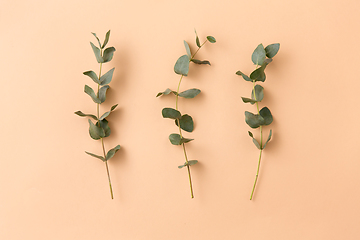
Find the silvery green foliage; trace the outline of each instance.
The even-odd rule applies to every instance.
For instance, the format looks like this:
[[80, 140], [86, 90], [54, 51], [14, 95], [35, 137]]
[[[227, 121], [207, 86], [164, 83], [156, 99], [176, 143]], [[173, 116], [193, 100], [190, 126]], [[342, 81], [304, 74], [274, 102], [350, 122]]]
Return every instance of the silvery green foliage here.
[[[85, 117], [89, 117], [88, 121], [89, 125], [89, 134], [92, 139], [97, 140], [101, 140], [102, 147], [104, 156], [100, 156], [86, 151], [84, 152], [93, 157], [97, 158], [105, 162], [107, 170], [110, 189], [111, 194], [111, 198], [113, 198], [113, 194], [112, 189], [108, 168], [107, 161], [112, 158], [115, 154], [120, 148], [120, 144], [111, 149], [106, 153], [103, 141], [103, 138], [110, 136], [111, 132], [108, 122], [106, 118], [114, 111], [118, 104], [113, 105], [110, 109], [111, 110], [104, 112], [101, 116], [99, 110], [100, 106], [106, 99], [106, 95], [107, 91], [110, 87], [108, 84], [112, 81], [113, 73], [115, 68], [113, 68], [101, 76], [102, 64], [108, 62], [112, 60], [115, 49], [114, 47], [105, 48], [109, 40], [110, 34], [110, 29], [106, 34], [103, 44], [102, 45], [100, 41], [96, 34], [92, 33], [95, 37], [98, 43], [98, 47], [91, 42], [90, 43], [91, 46], [95, 55], [95, 57], [100, 66], [99, 76], [93, 71], [87, 71], [83, 73], [85, 75], [89, 77], [97, 84], [97, 93], [89, 86], [85, 84], [84, 92], [90, 96], [93, 102], [97, 104], [97, 114], [85, 114], [80, 111], [75, 112], [78, 116]], [[95, 120], [95, 125], [93, 122], [91, 119]]]
[[187, 114], [181, 114], [178, 108], [178, 101], [179, 97], [186, 98], [190, 99], [196, 97], [201, 91], [195, 88], [190, 89], [180, 92], [179, 90], [181, 82], [184, 76], [188, 76], [190, 62], [201, 65], [210, 65], [210, 62], [206, 60], [199, 60], [194, 58], [197, 53], [203, 45], [207, 42], [214, 43], [216, 42], [215, 38], [211, 36], [207, 36], [207, 40], [202, 44], [201, 44], [198, 36], [195, 30], [196, 38], [195, 37], [196, 46], [198, 47], [194, 54], [191, 53], [191, 49], [188, 43], [185, 40], [184, 42], [186, 54], [179, 57], [174, 66], [174, 73], [181, 75], [178, 86], [177, 91], [174, 91], [168, 88], [164, 91], [157, 94], [156, 97], [167, 95], [171, 93], [175, 95], [176, 101], [176, 108], [163, 108], [162, 113], [163, 118], [167, 118], [175, 120], [174, 122], [179, 130], [179, 134], [175, 133], [170, 134], [169, 137], [170, 143], [174, 145], [182, 145], [185, 157], [185, 163], [177, 167], [180, 168], [187, 167], [188, 171], [190, 185], [191, 195], [192, 199], [194, 197], [193, 192], [190, 171], [190, 166], [195, 164], [199, 161], [195, 160], [188, 160], [185, 148], [185, 144], [195, 139], [184, 138], [181, 130], [188, 132], [192, 132], [194, 129], [194, 124], [193, 120], [191, 116]]
[[258, 168], [253, 189], [251, 195], [250, 200], [252, 199], [257, 180], [259, 174], [259, 170], [262, 150], [266, 147], [271, 138], [272, 134], [272, 130], [270, 130], [267, 140], [263, 142], [262, 126], [270, 125], [273, 121], [273, 117], [268, 107], [264, 107], [259, 111], [259, 103], [263, 100], [264, 96], [264, 89], [261, 85], [257, 84], [255, 85], [256, 82], [264, 82], [266, 79], [265, 68], [272, 62], [272, 58], [278, 53], [280, 46], [279, 42], [274, 44], [271, 44], [264, 48], [263, 44], [259, 44], [254, 51], [251, 57], [252, 62], [256, 65], [255, 70], [248, 76], [241, 71], [237, 71], [236, 74], [243, 77], [242, 78], [246, 81], [253, 83], [253, 87], [250, 98], [242, 97], [244, 103], [256, 104], [257, 109], [257, 113], [252, 113], [245, 110], [245, 121], [251, 128], [255, 129], [260, 127], [260, 142], [254, 137], [252, 132], [248, 131], [248, 133], [256, 147], [260, 150], [260, 154], [259, 159]]

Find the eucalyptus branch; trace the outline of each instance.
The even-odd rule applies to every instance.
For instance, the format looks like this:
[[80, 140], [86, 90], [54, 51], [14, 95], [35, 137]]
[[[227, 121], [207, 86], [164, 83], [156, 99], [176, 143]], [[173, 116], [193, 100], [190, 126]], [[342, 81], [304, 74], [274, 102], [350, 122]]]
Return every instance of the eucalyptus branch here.
[[95, 140], [101, 140], [101, 144], [103, 155], [104, 156], [100, 156], [86, 151], [84, 152], [91, 156], [97, 158], [101, 160], [105, 163], [108, 179], [110, 190], [112, 200], [113, 198], [113, 192], [111, 183], [109, 170], [107, 161], [112, 158], [115, 154], [120, 148], [120, 144], [106, 152], [103, 138], [110, 136], [111, 130], [106, 119], [110, 114], [117, 106], [117, 104], [112, 106], [110, 110], [104, 113], [100, 116], [100, 104], [106, 100], [106, 91], [110, 88], [108, 84], [111, 82], [113, 76], [114, 68], [113, 68], [103, 75], [101, 75], [103, 63], [108, 62], [112, 60], [115, 49], [114, 47], [111, 47], [104, 49], [107, 44], [109, 40], [110, 34], [110, 29], [106, 34], [103, 44], [102, 45], [99, 39], [94, 32], [93, 34], [97, 40], [99, 47], [96, 47], [91, 41], [90, 43], [98, 63], [101, 64], [98, 77], [95, 72], [91, 71], [87, 71], [82, 74], [89, 76], [97, 85], [97, 93], [95, 94], [94, 90], [87, 85], [85, 85], [84, 92], [89, 95], [96, 104], [97, 111], [96, 116], [91, 114], [85, 114], [80, 111], [74, 113], [82, 117], [88, 117], [93, 119], [96, 121], [96, 125], [88, 118], [89, 126], [89, 133], [91, 138]]
[[196, 32], [195, 30], [196, 38], [196, 44], [198, 48], [192, 56], [190, 48], [186, 40], [184, 43], [187, 54], [180, 57], [175, 64], [174, 69], [175, 73], [181, 75], [180, 79], [178, 84], [177, 91], [173, 91], [168, 88], [163, 92], [159, 92], [156, 97], [172, 93], [176, 96], [175, 105], [175, 109], [171, 108], [164, 108], [162, 111], [162, 116], [165, 118], [169, 118], [175, 120], [175, 124], [177, 125], [179, 130], [179, 134], [170, 134], [169, 139], [172, 145], [182, 145], [183, 150], [185, 159], [185, 163], [177, 168], [182, 168], [186, 166], [188, 171], [189, 182], [190, 186], [191, 198], [194, 198], [191, 176], [190, 170], [190, 166], [195, 164], [199, 161], [195, 160], [189, 160], [186, 151], [185, 144], [195, 139], [184, 138], [182, 133], [182, 129], [187, 132], [192, 132], [194, 128], [193, 120], [191, 116], [187, 114], [182, 115], [178, 108], [178, 102], [179, 96], [185, 98], [193, 98], [198, 95], [201, 91], [195, 88], [180, 92], [180, 87], [183, 77], [188, 75], [190, 62], [197, 64], [206, 64], [210, 65], [210, 62], [206, 60], [202, 61], [198, 60], [194, 58], [197, 53], [204, 44], [208, 41], [212, 43], [216, 42], [215, 38], [211, 36], [207, 36], [207, 40], [201, 44]]
[[280, 43], [276, 43], [267, 46], [266, 48], [261, 44], [257, 46], [252, 55], [252, 61], [256, 66], [255, 70], [250, 74], [250, 77], [246, 75], [240, 71], [237, 71], [236, 74], [242, 76], [245, 81], [253, 82], [253, 88], [251, 94], [251, 98], [241, 97], [244, 103], [256, 104], [257, 114], [245, 111], [245, 121], [250, 127], [255, 129], [260, 127], [260, 144], [253, 136], [252, 132], [248, 131], [248, 133], [252, 140], [255, 145], [260, 151], [257, 170], [253, 187], [250, 198], [252, 201], [254, 193], [259, 174], [262, 154], [263, 151], [270, 140], [272, 135], [272, 130], [270, 130], [268, 138], [263, 145], [263, 131], [262, 127], [266, 125], [270, 125], [272, 123], [273, 119], [272, 115], [270, 111], [266, 106], [259, 110], [259, 103], [263, 100], [264, 94], [263, 92], [264, 88], [260, 84], [254, 85], [258, 81], [263, 82], [266, 80], [265, 69], [268, 64], [272, 62], [272, 58], [276, 55], [280, 47]]

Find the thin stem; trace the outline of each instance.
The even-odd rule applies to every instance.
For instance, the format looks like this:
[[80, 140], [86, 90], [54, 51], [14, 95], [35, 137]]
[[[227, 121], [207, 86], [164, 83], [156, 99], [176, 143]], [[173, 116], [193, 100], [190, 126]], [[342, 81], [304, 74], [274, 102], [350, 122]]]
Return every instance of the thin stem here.
[[202, 44], [201, 44], [199, 48], [197, 50], [192, 56], [190, 60], [194, 58], [197, 53], [200, 49], [208, 40], [207, 40]]
[[[185, 147], [185, 143], [182, 143], [182, 145], [184, 153], [186, 164], [188, 172], [189, 181], [191, 194], [191, 198], [194, 198], [192, 183], [190, 170], [190, 166], [188, 164], [188, 159]], [[181, 78], [180, 78], [177, 90], [176, 101], [176, 110], [178, 110], [178, 95], [180, 87], [181, 82], [183, 77], [183, 75], [181, 75]], [[182, 139], [182, 133], [180, 125], [180, 121], [178, 119], [177, 121], [179, 129], [180, 136]]]
[[[252, 200], [253, 196], [257, 181], [259, 173], [261, 160], [263, 144], [263, 139], [262, 126], [260, 126], [260, 151], [258, 163], [257, 171], [254, 184], [251, 195], [250, 200]], [[253, 90], [254, 100], [257, 101], [256, 97], [255, 86], [255, 81], [253, 81]], [[257, 103], [256, 101], [256, 105], [257, 109], [259, 115], [260, 114], [259, 107], [258, 101]], [[258, 66], [258, 64], [257, 63], [256, 70]]]

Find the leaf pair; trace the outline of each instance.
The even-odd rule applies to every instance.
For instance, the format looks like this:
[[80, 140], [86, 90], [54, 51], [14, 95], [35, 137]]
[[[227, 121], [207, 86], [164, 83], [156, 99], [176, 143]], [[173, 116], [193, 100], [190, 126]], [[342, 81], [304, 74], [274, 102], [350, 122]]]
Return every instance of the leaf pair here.
[[194, 165], [199, 162], [196, 160], [188, 160], [190, 161], [186, 162], [182, 165], [178, 166], [179, 169], [184, 168], [182, 167]]
[[106, 119], [100, 120], [94, 125], [92, 121], [89, 119], [88, 118], [89, 126], [89, 131], [90, 137], [96, 140], [110, 136], [111, 132], [111, 130]]
[[249, 130], [248, 133], [251, 138], [252, 138], [253, 142], [258, 149], [260, 150], [265, 149], [265, 148], [267, 144], [270, 140], [272, 135], [272, 130], [270, 130], [269, 135], [267, 140], [263, 146], [260, 146], [259, 142], [254, 138], [252, 133]]
[[265, 49], [264, 46], [261, 44], [260, 43], [254, 51], [251, 58], [252, 58], [252, 62], [256, 65], [263, 65], [263, 64], [265, 61], [266, 57], [270, 58], [270, 59], [274, 57], [277, 53], [279, 51], [280, 45], [279, 43], [274, 43], [276, 44], [272, 44], [268, 45]]
[[[179, 93], [178, 96], [186, 98], [193, 98], [198, 95], [201, 91], [201, 90], [194, 88]], [[158, 97], [163, 95], [167, 95], [171, 93], [174, 93], [172, 94], [177, 95], [177, 92], [172, 90], [168, 88], [163, 92], [159, 92], [156, 97]]]
[[95, 72], [91, 71], [87, 71], [82, 74], [89, 76], [95, 83], [96, 83], [102, 86], [110, 83], [112, 79], [114, 70], [116, 68], [113, 68], [106, 73], [100, 77], [100, 80], [98, 77]]
[[181, 115], [181, 113], [179, 111], [172, 108], [164, 108], [162, 111], [162, 115], [165, 119], [166, 118], [174, 119], [177, 126], [179, 126], [179, 123], [177, 122], [180, 122], [180, 128], [188, 132], [192, 132], [194, 128], [194, 124], [191, 116], [187, 114]]
[[112, 158], [115, 154], [120, 148], [120, 145], [117, 145], [117, 146], [109, 150], [106, 155], [106, 158], [105, 158], [101, 156], [99, 156], [95, 154], [88, 152], [85, 151], [85, 153], [87, 153], [89, 155], [99, 159], [103, 161], [106, 161]]
[[[256, 85], [252, 91], [251, 95], [251, 99], [249, 98], [242, 97], [242, 99], [244, 103], [249, 103], [253, 104], [257, 102], [261, 102], [264, 96], [263, 90], [265, 89], [260, 85]], [[255, 94], [254, 92], [255, 89]]]
[[270, 111], [266, 106], [259, 111], [259, 114], [254, 114], [250, 112], [246, 111], [245, 112], [245, 120], [248, 125], [252, 128], [257, 128], [261, 126], [268, 125], [272, 123], [273, 119], [272, 115]]
[[95, 93], [93, 89], [87, 85], [85, 85], [84, 90], [84, 92], [88, 94], [92, 99], [94, 102], [99, 104], [103, 103], [106, 99], [106, 91], [110, 88], [109, 85], [106, 85], [100, 88], [97, 95]]

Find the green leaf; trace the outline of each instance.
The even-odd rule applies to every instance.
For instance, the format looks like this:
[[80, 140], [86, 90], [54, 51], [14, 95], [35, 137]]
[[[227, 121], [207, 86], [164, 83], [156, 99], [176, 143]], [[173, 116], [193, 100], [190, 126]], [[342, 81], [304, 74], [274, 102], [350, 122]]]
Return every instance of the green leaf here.
[[163, 108], [162, 110], [162, 114], [163, 118], [178, 119], [181, 117], [181, 113], [178, 111], [172, 108]]
[[273, 119], [272, 115], [270, 111], [267, 107], [263, 107], [260, 111], [261, 112], [259, 112], [261, 116], [264, 120], [264, 123], [261, 125], [268, 125], [272, 123]]
[[272, 135], [272, 130], [270, 130], [268, 138], [264, 145], [262, 149], [266, 149], [265, 148], [267, 144], [271, 139]]
[[[264, 95], [263, 90], [264, 88], [260, 85], [256, 85], [252, 91], [251, 96], [252, 99], [258, 101], [256, 102], [261, 102], [263, 99]], [[255, 97], [254, 94], [254, 89], [255, 91]], [[253, 102], [252, 104], [254, 104]]]
[[184, 44], [186, 49], [187, 54], [189, 58], [190, 60], [191, 58], [191, 51], [189, 46], [187, 42], [184, 40]]
[[85, 85], [84, 90], [84, 92], [88, 94], [93, 100], [95, 103], [99, 103], [100, 104], [101, 102], [99, 98], [97, 98], [93, 89], [87, 85]]
[[120, 145], [117, 145], [117, 146], [109, 150], [106, 155], [106, 160], [107, 160], [111, 159], [120, 148]]
[[212, 36], [207, 36], [207, 40], [211, 43], [215, 43], [216, 41], [216, 39]]
[[189, 160], [187, 165], [191, 166], [196, 164], [197, 163], [199, 162], [196, 160]]
[[244, 80], [252, 82], [252, 79], [248, 77], [248, 76], [244, 74], [240, 71], [237, 71], [236, 74], [242, 76]]
[[169, 137], [170, 142], [174, 145], [181, 145], [181, 136], [178, 134], [170, 134]]
[[106, 34], [104, 42], [102, 46], [100, 47], [103, 49], [105, 47], [109, 40], [110, 34], [110, 29]]
[[101, 55], [100, 49], [97, 47], [91, 42], [90, 43], [92, 48], [98, 63], [103, 63], [104, 61], [102, 56]]
[[114, 47], [110, 47], [106, 49], [105, 48], [103, 55], [103, 62], [105, 63], [111, 61], [113, 57], [113, 53], [116, 51]]
[[80, 111], [78, 111], [74, 113], [78, 115], [78, 116], [85, 117], [87, 116], [93, 118], [94, 120], [98, 120], [96, 116], [91, 114], [85, 114]]
[[[191, 132], [192, 132], [194, 128], [194, 124], [191, 116], [190, 116], [186, 114], [184, 115], [182, 115], [180, 119], [179, 118], [180, 124], [180, 128], [184, 130], [184, 131]], [[178, 122], [177, 122], [178, 120], [175, 120], [175, 123], [178, 127]]]
[[84, 153], [86, 153], [91, 156], [99, 159], [103, 161], [105, 161], [104, 157], [96, 155], [92, 153], [84, 151], [86, 152]]
[[200, 49], [201, 46], [199, 38], [197, 34], [196, 30], [195, 28], [196, 39], [196, 43], [197, 47], [199, 47]]
[[278, 53], [280, 46], [280, 44], [278, 43], [274, 43], [276, 44], [272, 44], [268, 45], [265, 49], [266, 53], [266, 55], [268, 58], [272, 58]]
[[190, 142], [191, 141], [195, 139], [190, 139], [181, 137], [179, 134], [170, 134], [169, 137], [170, 142], [174, 145], [180, 145], [184, 143]]
[[110, 111], [105, 112], [99, 119], [100, 120], [102, 120], [109, 116], [112, 111], [116, 108], [118, 104], [112, 106]]
[[245, 120], [248, 125], [252, 128], [257, 128], [262, 125], [264, 125], [264, 121], [263, 117], [258, 114], [254, 114], [247, 111], [245, 111]]
[[258, 149], [261, 149], [260, 145], [257, 140], [253, 137], [253, 134], [249, 131], [248, 130], [249, 135], [252, 139], [253, 142]]
[[167, 94], [174, 93], [172, 94], [177, 95], [177, 92], [175, 91], [170, 90], [172, 89], [167, 88], [164, 92], [160, 92], [155, 96], [158, 97], [164, 95], [169, 95]]
[[178, 94], [180, 97], [189, 98], [193, 98], [198, 95], [201, 91], [201, 90], [194, 88], [192, 89], [191, 89], [181, 92]]
[[255, 70], [250, 74], [250, 78], [254, 81], [260, 81], [264, 82], [266, 78], [266, 76], [264, 70], [266, 68], [260, 67]]
[[100, 48], [101, 46], [101, 44], [99, 39], [96, 34], [97, 33], [91, 33], [94, 35], [98, 42], [99, 46]]
[[89, 133], [91, 137], [92, 138], [96, 140], [100, 139], [101, 138], [105, 137], [105, 133], [103, 129], [99, 127], [94, 125], [90, 119], [88, 119], [89, 123]]
[[83, 72], [83, 74], [89, 76], [95, 83], [100, 84], [100, 82], [95, 72], [91, 71], [85, 71], [87, 72]]
[[185, 164], [183, 165], [178, 166], [179, 170], [180, 169], [186, 166]]
[[99, 89], [98, 97], [100, 101], [100, 103], [103, 103], [106, 99], [106, 92], [109, 88], [109, 85], [106, 85], [102, 87]]
[[184, 55], [180, 57], [175, 64], [174, 69], [175, 73], [181, 75], [187, 76], [189, 71], [189, 59], [188, 55]]
[[100, 85], [110, 84], [109, 83], [111, 82], [113, 75], [114, 69], [116, 68], [113, 68], [106, 73], [100, 77]]
[[[111, 132], [111, 130], [108, 124], [108, 121], [105, 119], [98, 121], [96, 124], [97, 127], [101, 127], [104, 131], [105, 132], [105, 136], [103, 137], [107, 137], [110, 136]], [[100, 121], [100, 126], [99, 124]]]
[[192, 59], [190, 60], [196, 64], [206, 64], [211, 65], [209, 61], [205, 60], [201, 61], [202, 60]]
[[266, 57], [266, 53], [263, 45], [261, 44], [260, 43], [254, 51], [252, 55], [252, 62], [256, 65], [262, 65]]
[[241, 97], [244, 103], [249, 103], [253, 104], [257, 102], [257, 101], [254, 100], [249, 98]]

